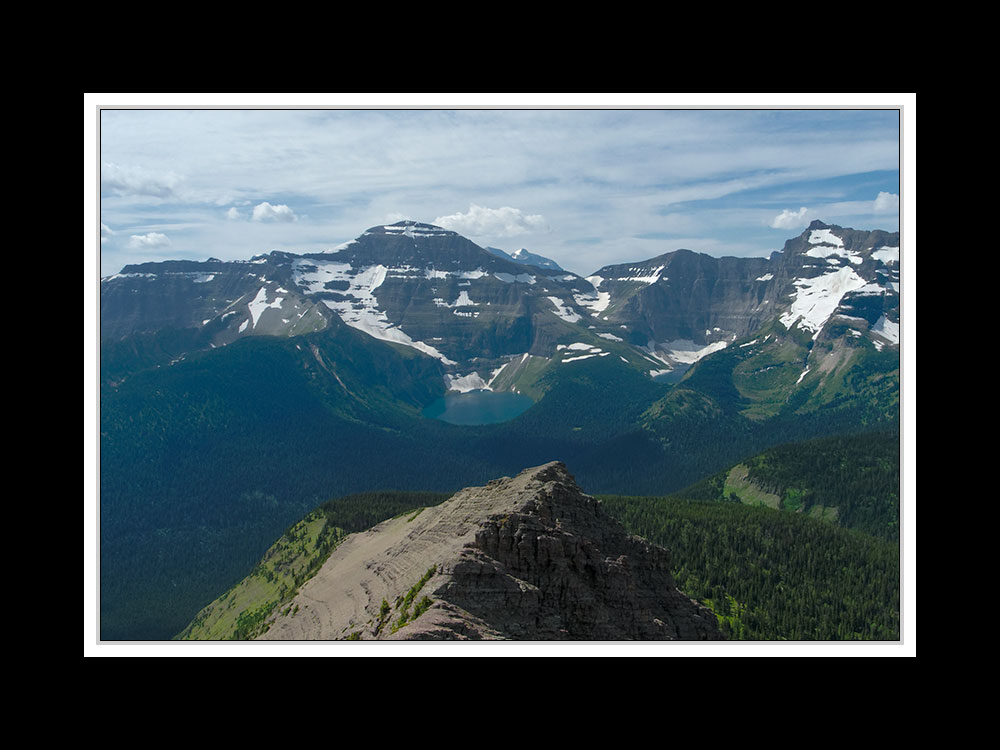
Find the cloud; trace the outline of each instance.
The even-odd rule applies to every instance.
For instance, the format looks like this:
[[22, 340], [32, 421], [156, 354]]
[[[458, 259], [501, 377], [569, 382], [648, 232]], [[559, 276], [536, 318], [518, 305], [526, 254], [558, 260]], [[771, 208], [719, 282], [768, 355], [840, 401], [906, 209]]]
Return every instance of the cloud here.
[[265, 201], [254, 207], [252, 217], [254, 221], [266, 221], [293, 222], [298, 220], [298, 218], [290, 207], [284, 204], [278, 205], [273, 205]]
[[882, 191], [878, 193], [873, 205], [873, 212], [877, 214], [892, 213], [898, 213], [900, 204], [899, 195]]
[[144, 235], [131, 235], [128, 246], [134, 249], [146, 249], [169, 246], [171, 244], [169, 239], [166, 235], [156, 232], [151, 232]]
[[128, 195], [142, 195], [163, 198], [175, 196], [177, 186], [180, 182], [180, 177], [171, 172], [161, 174], [135, 167], [123, 167], [113, 163], [106, 162], [101, 164], [101, 189], [116, 193], [123, 196]]
[[229, 208], [225, 215], [227, 219], [231, 220], [235, 220], [240, 219], [241, 215], [238, 209], [234, 206]]
[[806, 207], [802, 207], [797, 211], [793, 211], [789, 209], [785, 209], [771, 221], [769, 227], [777, 229], [793, 229], [808, 225], [810, 220], [809, 211]]
[[549, 230], [543, 215], [526, 215], [519, 209], [508, 207], [492, 209], [472, 204], [467, 213], [459, 213], [436, 218], [432, 223], [467, 236], [480, 236], [509, 237], [536, 232], [545, 232]]
[[100, 239], [101, 245], [108, 241], [109, 238], [115, 234], [107, 225], [102, 222], [100, 226], [101, 226], [101, 235]]
[[[648, 241], [653, 255], [675, 249], [684, 238], [700, 237], [694, 251], [725, 244], [724, 251], [752, 236], [759, 252], [769, 252], [777, 237], [802, 232], [771, 227], [785, 208], [785, 222], [808, 204], [813, 217], [847, 226], [888, 225], [897, 215], [876, 213], [871, 192], [901, 193], [894, 181], [872, 183], [872, 172], [899, 170], [899, 114], [890, 110], [672, 109], [349, 109], [320, 110], [166, 109], [101, 110], [101, 155], [95, 155], [106, 185], [100, 218], [120, 229], [101, 249], [125, 250], [130, 233], [169, 232], [179, 239], [177, 221], [199, 225], [184, 229], [183, 250], [197, 257], [247, 257], [287, 241], [289, 250], [320, 249], [357, 236], [366, 227], [407, 218], [445, 224], [479, 242], [513, 250], [516, 241], [585, 273], [608, 263], [636, 260], [644, 250], [633, 237], [669, 232], [672, 237]], [[275, 216], [253, 218], [254, 206], [270, 200], [295, 200], [299, 220], [280, 223]], [[567, 242], [580, 237], [599, 237], [605, 253], [576, 260], [556, 257]], [[859, 200], [847, 219], [827, 203], [848, 196]], [[154, 194], [175, 191], [171, 198], [119, 197], [112, 189], [128, 189]], [[692, 217], [688, 224], [664, 224], [664, 216], [682, 212]], [[304, 230], [321, 222], [323, 236], [313, 245]], [[721, 226], [716, 219], [739, 214], [742, 224]], [[238, 221], [225, 219], [230, 206], [241, 212]], [[250, 229], [268, 229], [276, 231], [263, 240]], [[527, 234], [545, 223], [552, 231]]]

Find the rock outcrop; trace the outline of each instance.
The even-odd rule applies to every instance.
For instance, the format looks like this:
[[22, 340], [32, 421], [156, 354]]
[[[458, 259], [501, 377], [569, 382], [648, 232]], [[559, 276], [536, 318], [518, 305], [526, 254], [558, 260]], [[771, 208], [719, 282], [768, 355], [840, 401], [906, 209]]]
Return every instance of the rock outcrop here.
[[333, 553], [315, 577], [302, 586], [293, 603], [276, 614], [263, 638], [304, 640], [327, 639], [481, 639], [610, 641], [631, 640], [721, 640], [713, 613], [678, 591], [670, 573], [670, 552], [630, 535], [602, 509], [597, 500], [583, 493], [562, 463], [554, 462], [482, 486], [463, 490], [441, 505], [384, 522], [365, 533], [352, 535]]

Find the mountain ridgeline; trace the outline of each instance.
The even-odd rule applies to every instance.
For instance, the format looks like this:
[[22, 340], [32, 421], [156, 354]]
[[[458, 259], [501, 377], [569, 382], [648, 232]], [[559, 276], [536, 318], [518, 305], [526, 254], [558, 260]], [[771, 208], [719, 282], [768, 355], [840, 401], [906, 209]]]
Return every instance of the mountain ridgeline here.
[[[315, 639], [331, 640], [494, 639], [586, 639], [887, 640], [899, 638], [899, 545], [801, 512], [778, 513], [760, 504], [693, 498], [698, 488], [689, 488], [672, 497], [583, 496], [563, 465], [540, 468], [449, 496], [430, 493], [372, 493], [332, 499], [291, 527], [266, 553], [248, 576], [203, 609], [177, 637], [182, 640]], [[779, 473], [802, 479], [811, 475], [801, 469], [824, 440], [815, 445], [785, 445], [760, 457]], [[623, 537], [619, 521], [626, 531], [669, 549], [669, 553]], [[850, 500], [850, 488], [828, 489], [826, 499]], [[832, 445], [834, 461], [857, 452], [843, 440], [844, 452]], [[649, 569], [651, 552], [660, 560], [658, 574]], [[650, 614], [668, 607], [675, 613], [667, 619]], [[607, 575], [613, 569], [626, 574], [615, 581]], [[609, 600], [615, 606], [598, 616]]]
[[[260, 604], [234, 598], [237, 592], [246, 596], [250, 582], [211, 604], [183, 634], [183, 638], [238, 637], [290, 640], [718, 640], [723, 637], [713, 612], [678, 591], [670, 574], [670, 553], [626, 532], [593, 497], [583, 494], [563, 463], [555, 462], [457, 493], [443, 503], [387, 520], [366, 532], [351, 535], [329, 553], [322, 549], [320, 568], [291, 596]], [[225, 620], [226, 611], [240, 612], [226, 629], [206, 627]], [[285, 538], [298, 541], [295, 530]]]
[[[326, 252], [300, 256], [278, 251], [245, 262], [181, 261], [132, 265], [101, 281], [101, 345], [118, 345], [138, 334], [164, 336], [162, 355], [180, 356], [194, 350], [220, 347], [246, 336], [300, 336], [343, 323], [375, 339], [408, 348], [437, 360], [449, 385], [464, 378], [488, 388], [503, 371], [526, 357], [542, 357], [549, 363], [616, 354], [631, 367], [648, 372], [672, 370], [747, 339], [777, 322], [770, 338], [829, 342], [846, 336], [863, 339], [877, 349], [899, 344], [898, 235], [848, 230], [816, 223], [769, 258], [717, 258], [680, 249], [640, 263], [604, 267], [585, 279], [557, 268], [526, 265], [485, 250], [455, 233], [429, 225], [405, 222], [369, 229], [358, 238]], [[810, 353], [799, 372], [839, 369], [824, 352]]]
[[[584, 279], [522, 252], [505, 258], [445, 229], [412, 221], [372, 228], [328, 252], [299, 255], [277, 251], [245, 261], [174, 261], [133, 265], [101, 281], [101, 619], [103, 639], [164, 639], [179, 633], [204, 606], [248, 575], [276, 539], [331, 497], [402, 490], [450, 493], [556, 460], [567, 463], [590, 492], [620, 496], [663, 496], [732, 468], [775, 445], [899, 428], [899, 234], [852, 230], [816, 222], [768, 258], [717, 258], [681, 249], [643, 262], [604, 267]], [[436, 398], [472, 390], [527, 394], [535, 405], [507, 423], [459, 426], [422, 416]], [[746, 477], [732, 477], [781, 498], [786, 510], [832, 505], [776, 478], [763, 479], [748, 465]], [[889, 510], [869, 513], [874, 530], [892, 522], [891, 500]], [[853, 517], [844, 504], [828, 525]]]

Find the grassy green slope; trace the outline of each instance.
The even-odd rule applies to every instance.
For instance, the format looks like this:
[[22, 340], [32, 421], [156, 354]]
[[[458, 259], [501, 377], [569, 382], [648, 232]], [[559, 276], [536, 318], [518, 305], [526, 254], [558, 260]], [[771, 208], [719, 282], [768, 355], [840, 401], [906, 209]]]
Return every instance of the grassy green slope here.
[[291, 602], [301, 585], [315, 574], [346, 534], [363, 530], [403, 512], [412, 512], [441, 502], [450, 496], [446, 493], [364, 493], [331, 499], [290, 527], [268, 550], [250, 574], [201, 610], [189, 624], [175, 637], [179, 640], [250, 640], [266, 632], [268, 615]]
[[[776, 321], [757, 332], [751, 341], [738, 342], [701, 360], [689, 370], [681, 382], [679, 390], [698, 393], [726, 415], [742, 417], [756, 423], [816, 418], [832, 422], [871, 424], [899, 418], [899, 351], [891, 349], [880, 351], [868, 340], [853, 337], [846, 333], [814, 342], [807, 333], [798, 329], [787, 330]], [[658, 411], [670, 412], [669, 396]]]
[[176, 638], [182, 640], [249, 640], [265, 631], [265, 621], [272, 611], [292, 598], [300, 585], [318, 569], [343, 536], [343, 531], [328, 524], [324, 513], [315, 511], [291, 527], [268, 551], [247, 577], [199, 612], [195, 618]]
[[888, 540], [898, 540], [900, 504], [900, 435], [897, 428], [779, 445], [764, 451], [676, 493], [673, 497], [710, 501], [737, 500], [747, 504], [762, 504], [778, 509], [814, 516]]

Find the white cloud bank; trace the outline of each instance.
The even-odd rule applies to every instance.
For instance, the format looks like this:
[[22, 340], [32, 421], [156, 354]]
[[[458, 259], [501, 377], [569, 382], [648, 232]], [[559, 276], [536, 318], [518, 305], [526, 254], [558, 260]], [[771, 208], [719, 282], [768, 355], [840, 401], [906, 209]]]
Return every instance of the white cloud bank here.
[[526, 215], [519, 209], [511, 207], [504, 207], [493, 209], [472, 204], [466, 213], [458, 213], [436, 218], [433, 223], [444, 228], [469, 236], [511, 237], [536, 232], [548, 232], [548, 225], [542, 215]]
[[809, 211], [806, 207], [802, 207], [797, 211], [793, 211], [789, 209], [785, 209], [771, 221], [770, 227], [776, 229], [794, 229], [805, 226], [811, 221]]
[[174, 196], [181, 179], [173, 172], [159, 173], [136, 167], [124, 167], [111, 162], [106, 162], [101, 164], [101, 189], [124, 196], [132, 195], [139, 196], [148, 196], [160, 198], [168, 198]]
[[131, 235], [128, 245], [132, 249], [145, 249], [170, 246], [170, 239], [166, 235], [156, 232], [151, 232], [144, 235]]
[[101, 222], [100, 226], [101, 230], [100, 242], [103, 244], [107, 242], [114, 233], [107, 225]]
[[[298, 218], [290, 207], [283, 204], [277, 205], [273, 205], [265, 201], [254, 207], [252, 215], [252, 220], [258, 221], [295, 222]], [[236, 218], [231, 215], [234, 208], [226, 215], [230, 218]]]
[[873, 210], [875, 214], [896, 213], [899, 211], [900, 202], [899, 195], [882, 191], [878, 195], [875, 200], [873, 206]]

